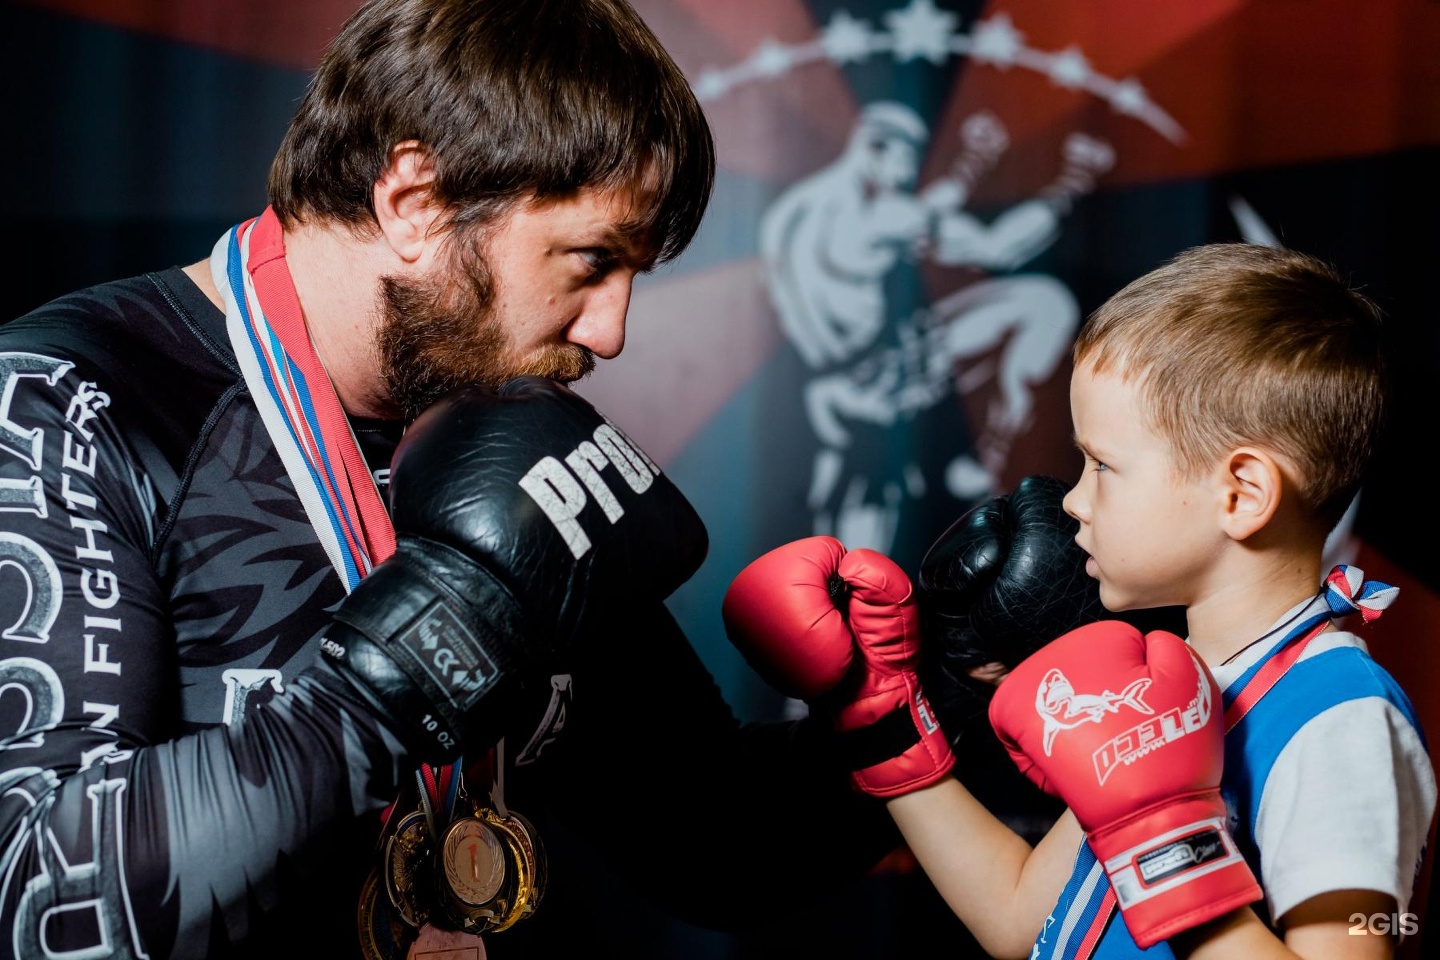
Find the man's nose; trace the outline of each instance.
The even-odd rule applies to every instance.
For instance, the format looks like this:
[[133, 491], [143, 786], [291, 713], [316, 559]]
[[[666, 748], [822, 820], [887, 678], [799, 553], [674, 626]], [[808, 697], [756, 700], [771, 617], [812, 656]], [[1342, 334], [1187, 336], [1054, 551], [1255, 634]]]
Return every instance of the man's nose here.
[[633, 276], [617, 271], [593, 289], [584, 304], [581, 312], [568, 328], [567, 338], [570, 342], [589, 348], [598, 358], [611, 359], [619, 355], [624, 346], [626, 320], [631, 296]]

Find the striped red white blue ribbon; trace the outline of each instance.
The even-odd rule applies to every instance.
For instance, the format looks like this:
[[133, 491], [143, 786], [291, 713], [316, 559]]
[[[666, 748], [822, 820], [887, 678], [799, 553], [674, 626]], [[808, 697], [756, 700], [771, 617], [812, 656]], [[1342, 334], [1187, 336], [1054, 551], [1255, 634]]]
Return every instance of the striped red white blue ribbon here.
[[379, 494], [338, 398], [311, 341], [286, 262], [282, 229], [273, 211], [268, 207], [261, 216], [240, 223], [221, 237], [212, 251], [210, 270], [225, 304], [227, 331], [248, 388], [319, 539], [348, 592], [394, 549], [394, 534]]

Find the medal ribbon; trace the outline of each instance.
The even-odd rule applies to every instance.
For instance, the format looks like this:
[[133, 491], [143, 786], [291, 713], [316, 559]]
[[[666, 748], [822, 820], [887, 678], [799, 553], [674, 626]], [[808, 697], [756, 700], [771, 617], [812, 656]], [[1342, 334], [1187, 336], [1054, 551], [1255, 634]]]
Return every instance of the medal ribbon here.
[[[1382, 582], [1365, 580], [1360, 568], [1340, 563], [1323, 580], [1319, 594], [1301, 612], [1301, 620], [1273, 648], [1236, 680], [1221, 697], [1225, 707], [1225, 728], [1227, 735], [1300, 657], [1313, 639], [1325, 630], [1333, 619], [1356, 613], [1367, 623], [1379, 617], [1398, 594], [1398, 588]], [[1104, 932], [1118, 910], [1115, 893], [1108, 885], [1096, 915], [1081, 941], [1074, 960], [1087, 960], [1099, 946]]]
[[394, 551], [395, 537], [389, 518], [332, 383], [313, 346], [285, 258], [284, 241], [278, 218], [268, 206], [259, 217], [243, 222], [222, 236], [211, 253], [212, 276], [225, 304], [227, 331], [246, 383], [318, 537], [347, 591]]
[[[395, 551], [396, 534], [331, 380], [315, 350], [286, 261], [282, 228], [271, 207], [259, 216], [236, 225], [218, 240], [211, 253], [211, 275], [225, 305], [227, 332], [247, 386], [321, 544], [348, 593], [366, 574]], [[421, 791], [447, 817], [452, 816], [461, 760], [440, 773], [427, 766], [417, 772]], [[382, 813], [382, 836], [395, 809], [394, 803]]]
[[1378, 618], [1399, 593], [1397, 588], [1379, 581], [1364, 581], [1363, 571], [1351, 565], [1341, 564], [1335, 566], [1325, 578], [1320, 591], [1301, 621], [1273, 650], [1249, 669], [1233, 685], [1234, 693], [1228, 691], [1223, 695], [1227, 734], [1300, 657], [1313, 638], [1323, 631], [1332, 619], [1358, 613], [1366, 624]]

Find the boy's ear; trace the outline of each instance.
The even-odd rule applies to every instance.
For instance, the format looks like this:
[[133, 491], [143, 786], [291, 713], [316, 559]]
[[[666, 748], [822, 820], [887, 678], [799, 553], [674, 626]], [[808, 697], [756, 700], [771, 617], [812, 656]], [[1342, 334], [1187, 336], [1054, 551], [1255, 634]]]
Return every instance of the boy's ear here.
[[1274, 517], [1283, 493], [1283, 474], [1275, 457], [1267, 452], [1256, 448], [1242, 447], [1231, 451], [1222, 462], [1220, 480], [1224, 497], [1222, 527], [1228, 536], [1237, 541], [1246, 539], [1262, 528]]
[[395, 145], [391, 150], [389, 163], [374, 185], [372, 196], [378, 228], [385, 242], [401, 260], [412, 264], [421, 259], [433, 238], [431, 228], [440, 211], [439, 205], [433, 202], [432, 188], [435, 177], [434, 167], [428, 151], [418, 141], [410, 140]]

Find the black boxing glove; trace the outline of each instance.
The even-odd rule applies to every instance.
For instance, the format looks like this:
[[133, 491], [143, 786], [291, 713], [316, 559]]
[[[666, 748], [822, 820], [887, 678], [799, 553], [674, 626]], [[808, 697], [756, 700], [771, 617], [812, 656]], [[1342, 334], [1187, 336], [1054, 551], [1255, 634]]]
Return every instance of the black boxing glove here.
[[1023, 479], [1011, 494], [997, 496], [965, 513], [934, 542], [922, 559], [917, 588], [922, 634], [921, 682], [953, 744], [969, 721], [984, 713], [994, 686], [970, 677], [969, 670], [993, 662], [1012, 668], [1044, 644], [1074, 628], [1110, 615], [1100, 603], [1098, 583], [1085, 572], [1086, 555], [1074, 541], [1079, 523], [1065, 513], [1061, 503], [1069, 487], [1056, 478], [1036, 474]]
[[703, 523], [685, 497], [630, 439], [567, 386], [547, 379], [524, 376], [494, 390], [476, 385], [440, 400], [408, 428], [392, 459], [389, 499], [397, 543], [395, 553], [374, 569], [340, 604], [321, 648], [340, 672], [420, 758], [432, 763], [447, 763], [463, 752], [476, 756], [498, 740], [503, 714], [521, 683], [545, 676], [585, 627], [638, 603], [661, 601], [698, 570], [709, 545]]

